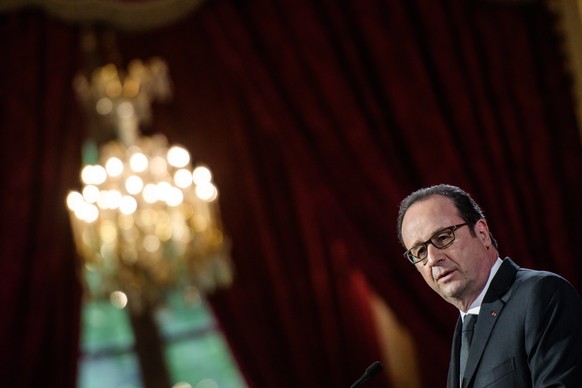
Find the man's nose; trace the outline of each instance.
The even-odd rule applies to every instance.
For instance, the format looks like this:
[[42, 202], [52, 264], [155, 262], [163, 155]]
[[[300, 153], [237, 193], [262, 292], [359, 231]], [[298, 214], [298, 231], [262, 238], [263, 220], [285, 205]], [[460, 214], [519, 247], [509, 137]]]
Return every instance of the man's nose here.
[[432, 266], [443, 260], [444, 256], [442, 250], [437, 248], [433, 244], [429, 243], [428, 245], [427, 243], [427, 256], [426, 263], [431, 266]]

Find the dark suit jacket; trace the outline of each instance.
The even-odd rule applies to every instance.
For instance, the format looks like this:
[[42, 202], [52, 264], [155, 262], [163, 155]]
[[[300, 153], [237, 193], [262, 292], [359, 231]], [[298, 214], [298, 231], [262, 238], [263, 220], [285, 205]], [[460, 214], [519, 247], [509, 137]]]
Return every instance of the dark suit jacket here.
[[[577, 291], [563, 278], [553, 273], [520, 268], [507, 257], [493, 279], [482, 303], [469, 354], [462, 387], [519, 387], [582, 387], [582, 301]], [[459, 318], [453, 340], [447, 388], [459, 387], [459, 362], [461, 322]]]

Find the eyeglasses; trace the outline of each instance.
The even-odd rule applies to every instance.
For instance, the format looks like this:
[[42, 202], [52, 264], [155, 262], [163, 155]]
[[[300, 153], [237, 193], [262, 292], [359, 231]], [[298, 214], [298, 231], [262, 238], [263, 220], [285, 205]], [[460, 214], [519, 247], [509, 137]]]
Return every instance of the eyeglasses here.
[[439, 249], [444, 249], [450, 246], [455, 241], [455, 230], [463, 226], [467, 225], [467, 223], [462, 223], [441, 229], [432, 235], [429, 240], [415, 246], [404, 253], [404, 255], [412, 264], [416, 264], [426, 259], [428, 255], [428, 244], [431, 244]]

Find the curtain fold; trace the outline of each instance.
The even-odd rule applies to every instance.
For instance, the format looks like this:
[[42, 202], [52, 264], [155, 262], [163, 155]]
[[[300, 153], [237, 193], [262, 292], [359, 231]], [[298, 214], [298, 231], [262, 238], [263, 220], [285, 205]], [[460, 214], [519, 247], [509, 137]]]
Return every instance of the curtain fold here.
[[0, 324], [0, 384], [18, 387], [45, 386], [74, 386], [78, 345], [80, 286], [76, 277], [77, 267], [63, 199], [67, 192], [67, 188], [78, 176], [80, 142], [83, 135], [76, 115], [70, 110], [75, 101], [71, 91], [71, 75], [77, 65], [75, 56], [69, 54], [68, 50], [76, 51], [77, 43], [67, 27], [49, 20], [39, 14], [34, 13], [24, 16], [2, 15], [0, 25], [0, 55], [2, 59], [0, 74], [0, 129], [2, 136], [0, 156], [1, 176], [0, 204], [2, 217], [0, 231], [0, 309], [4, 318]]
[[[582, 268], [573, 245], [581, 233], [582, 155], [570, 93], [571, 81], [564, 69], [552, 15], [541, 3], [398, 0], [307, 1], [303, 0], [253, 1], [217, 0], [203, 4], [197, 13], [168, 28], [136, 34], [119, 34], [119, 48], [125, 60], [160, 56], [166, 58], [175, 87], [173, 103], [154, 107], [154, 123], [143, 132], [164, 132], [172, 142], [185, 145], [197, 160], [210, 165], [220, 191], [223, 220], [233, 244], [235, 285], [208, 298], [250, 387], [348, 386], [381, 354], [370, 304], [371, 294], [381, 297], [416, 341], [423, 386], [444, 385], [456, 311], [433, 292], [404, 258], [396, 237], [395, 222], [400, 199], [420, 186], [444, 182], [463, 186], [483, 207], [502, 254], [512, 257], [519, 265], [556, 271], [582, 288]], [[80, 31], [32, 10], [0, 16], [0, 118], [2, 171], [0, 269], [7, 281], [0, 282], [0, 306], [6, 318], [0, 324], [0, 347], [11, 350], [0, 359], [10, 373], [1, 379], [18, 388], [35, 385], [74, 386], [79, 324], [80, 287], [75, 277], [74, 252], [64, 202], [67, 191], [77, 186], [84, 124], [70, 84], [81, 63], [77, 41]], [[366, 383], [371, 387], [391, 386], [388, 375], [378, 376]]]

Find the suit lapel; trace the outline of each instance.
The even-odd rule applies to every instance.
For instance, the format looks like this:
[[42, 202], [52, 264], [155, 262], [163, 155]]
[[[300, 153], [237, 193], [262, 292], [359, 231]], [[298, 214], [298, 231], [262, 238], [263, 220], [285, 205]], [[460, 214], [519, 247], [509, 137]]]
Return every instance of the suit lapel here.
[[463, 380], [463, 387], [466, 387], [474, 373], [484, 350], [497, 319], [505, 304], [500, 300], [495, 301], [494, 303], [482, 304], [476, 326], [467, 361], [465, 372], [465, 377]]
[[500, 315], [510, 294], [510, 288], [514, 281], [516, 272], [519, 267], [508, 258], [506, 258], [493, 279], [485, 296], [481, 307], [469, 353], [464, 377], [461, 385], [466, 388], [476, 369], [497, 319]]

